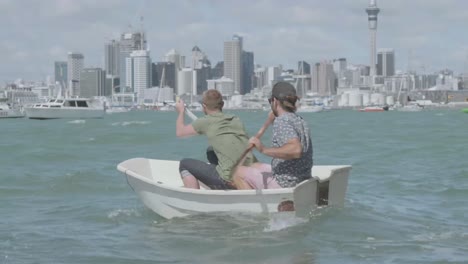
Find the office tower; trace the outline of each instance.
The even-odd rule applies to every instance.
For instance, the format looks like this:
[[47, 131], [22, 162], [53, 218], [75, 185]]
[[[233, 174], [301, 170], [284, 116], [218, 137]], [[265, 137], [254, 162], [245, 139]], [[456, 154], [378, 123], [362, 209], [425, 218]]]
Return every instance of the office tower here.
[[377, 75], [387, 77], [396, 75], [395, 74], [395, 54], [393, 49], [379, 49], [378, 53], [377, 54]]
[[298, 74], [301, 75], [310, 74], [311, 72], [310, 64], [304, 61], [299, 61], [298, 64]]
[[194, 69], [201, 69], [205, 63], [206, 57], [204, 53], [202, 52], [198, 46], [194, 46], [192, 50], [192, 60], [191, 67]]
[[324, 96], [336, 94], [336, 77], [333, 69], [333, 65], [329, 62], [325, 61], [324, 62], [316, 63], [314, 67], [311, 76], [311, 82], [312, 92]]
[[[177, 76], [176, 73], [175, 63], [171, 62], [158, 62], [156, 63], [152, 63], [152, 87], [169, 87], [174, 89], [175, 88]], [[162, 78], [162, 76], [164, 72], [164, 85], [161, 84]]]
[[340, 58], [338, 59], [334, 59], [333, 62], [333, 68], [336, 74], [339, 75], [347, 69], [347, 62], [346, 58]]
[[221, 61], [217, 63], [213, 69], [212, 67], [212, 78], [214, 79], [218, 79], [224, 76], [224, 61]]
[[273, 86], [273, 82], [276, 81], [281, 74], [282, 70], [282, 68], [278, 66], [272, 66], [267, 68], [267, 81], [266, 85]]
[[207, 86], [207, 80], [212, 79], [212, 73], [211, 66], [206, 64], [204, 64], [201, 69], [196, 69], [196, 75], [197, 79], [196, 86], [196, 93], [197, 95], [201, 95], [202, 93], [208, 89]]
[[80, 76], [84, 66], [84, 57], [81, 53], [77, 53], [69, 52], [68, 55], [67, 67], [68, 87], [68, 92], [67, 94], [71, 96], [79, 96], [80, 94]]
[[252, 89], [254, 73], [254, 53], [252, 52], [243, 51], [242, 54], [242, 86], [241, 94], [245, 94], [250, 92]]
[[130, 54], [134, 51], [139, 50], [146, 50], [147, 47], [146, 36], [143, 32], [135, 32], [131, 33], [125, 33], [121, 34], [121, 37], [119, 42], [120, 54], [120, 73], [119, 75], [121, 87], [120, 92], [127, 92], [131, 87], [127, 86], [128, 82], [126, 79], [127, 78], [128, 70], [126, 67], [127, 63], [127, 58], [130, 58]]
[[120, 42], [115, 40], [111, 40], [111, 42], [105, 44], [105, 70], [107, 74], [112, 76], [119, 77], [120, 73]]
[[368, 23], [370, 34], [370, 75], [371, 77], [375, 76], [376, 72], [376, 46], [377, 28], [377, 24], [378, 14], [380, 10], [377, 6], [376, 0], [370, 0], [368, 8], [366, 8], [366, 11], [368, 15]]
[[68, 82], [67, 74], [68, 76], [67, 67], [67, 62], [63, 61], [57, 61], [54, 63], [55, 73], [55, 82], [59, 84], [64, 90], [67, 86]]
[[243, 41], [241, 36], [234, 35], [231, 41], [224, 42], [224, 76], [234, 81], [234, 88], [237, 93], [241, 93], [242, 69], [242, 49], [243, 51], [242, 43]]
[[269, 85], [267, 75], [267, 69], [262, 67], [259, 67], [254, 70], [255, 77], [256, 83], [256, 88], [263, 89], [264, 86], [268, 86]]
[[208, 89], [215, 89], [219, 91], [223, 96], [231, 96], [235, 94], [235, 92], [234, 81], [229, 78], [223, 77], [219, 79], [209, 80], [207, 80], [208, 85]]
[[106, 73], [103, 69], [99, 68], [84, 68], [81, 73], [80, 88], [80, 97], [88, 98], [92, 98], [94, 96], [110, 96], [111, 94], [110, 87], [106, 87]]
[[[196, 76], [196, 75], [195, 71], [191, 68], [185, 68], [178, 71], [178, 88], [177, 95], [189, 95], [194, 93], [193, 89]], [[195, 79], [194, 77], [195, 74]]]
[[126, 80], [126, 86], [131, 88], [131, 91], [137, 95], [137, 102], [142, 103], [144, 99], [144, 93], [146, 89], [151, 87], [151, 67], [150, 52], [147, 50], [136, 50], [131, 53], [129, 58], [126, 59], [126, 67], [127, 71]]

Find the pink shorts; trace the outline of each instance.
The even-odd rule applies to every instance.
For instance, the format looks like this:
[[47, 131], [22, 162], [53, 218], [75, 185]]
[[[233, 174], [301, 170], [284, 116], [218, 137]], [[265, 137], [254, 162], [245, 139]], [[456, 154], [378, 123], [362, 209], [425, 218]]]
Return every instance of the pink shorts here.
[[277, 182], [273, 176], [271, 170], [271, 165], [267, 164], [260, 164], [258, 163], [251, 167], [245, 167], [243, 172], [244, 176], [244, 181], [248, 183], [252, 188], [257, 189], [273, 189], [282, 188]]

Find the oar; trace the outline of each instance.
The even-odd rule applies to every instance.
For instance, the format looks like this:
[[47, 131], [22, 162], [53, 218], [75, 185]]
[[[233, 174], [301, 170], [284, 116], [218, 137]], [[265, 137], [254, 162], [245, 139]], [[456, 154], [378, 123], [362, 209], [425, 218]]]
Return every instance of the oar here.
[[186, 113], [188, 117], [194, 121], [198, 119], [196, 115], [185, 105], [185, 115]]
[[[248, 148], [244, 150], [239, 160], [235, 164], [231, 173], [233, 177], [233, 182], [237, 189], [251, 189], [251, 187], [244, 182], [240, 177], [234, 177], [236, 174], [238, 169], [244, 162], [246, 158], [248, 153], [255, 147], [253, 144], [249, 144]], [[263, 125], [259, 130], [255, 136], [259, 139], [261, 138], [269, 126], [271, 125], [272, 121], [268, 118]]]

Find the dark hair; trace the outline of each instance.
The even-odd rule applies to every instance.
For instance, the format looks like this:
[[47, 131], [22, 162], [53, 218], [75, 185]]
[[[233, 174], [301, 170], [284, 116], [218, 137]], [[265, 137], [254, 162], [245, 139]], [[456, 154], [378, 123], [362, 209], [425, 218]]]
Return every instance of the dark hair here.
[[275, 98], [279, 101], [280, 105], [285, 111], [290, 112], [296, 112], [297, 109], [296, 104], [297, 100], [299, 100], [299, 97], [295, 96], [287, 96], [284, 98], [280, 98], [282, 99]]

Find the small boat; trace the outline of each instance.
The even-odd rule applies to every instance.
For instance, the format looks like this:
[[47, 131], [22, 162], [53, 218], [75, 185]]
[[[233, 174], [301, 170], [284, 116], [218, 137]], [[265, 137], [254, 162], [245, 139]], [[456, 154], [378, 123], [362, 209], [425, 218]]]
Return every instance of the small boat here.
[[25, 108], [26, 115], [30, 119], [47, 119], [70, 118], [82, 119], [95, 118], [103, 118], [105, 113], [105, 108], [103, 104], [99, 101], [82, 98], [70, 98], [60, 99], [52, 99], [45, 103], [35, 104], [31, 106]]
[[301, 105], [297, 110], [297, 112], [304, 113], [316, 113], [324, 111], [324, 107], [319, 105]]
[[370, 106], [363, 108], [359, 109], [360, 112], [381, 112], [388, 111], [389, 109], [389, 107], [387, 106], [380, 107], [376, 106]]
[[329, 205], [334, 206], [344, 206], [345, 196], [351, 166], [314, 166], [312, 170], [312, 178], [303, 182], [292, 188], [257, 190], [211, 190], [205, 186], [200, 189], [185, 188], [179, 174], [179, 161], [149, 159], [145, 158], [135, 158], [121, 162], [116, 169], [125, 174], [128, 183], [147, 207], [164, 218], [182, 217], [201, 213], [228, 212], [272, 213], [283, 211], [284, 205], [291, 204], [295, 211], [295, 215], [299, 217], [308, 217], [313, 210], [319, 206]]
[[25, 116], [24, 112], [22, 112], [20, 108], [11, 107], [9, 104], [5, 103], [6, 102], [2, 100], [1, 102], [0, 100], [0, 118], [21, 118]]

